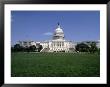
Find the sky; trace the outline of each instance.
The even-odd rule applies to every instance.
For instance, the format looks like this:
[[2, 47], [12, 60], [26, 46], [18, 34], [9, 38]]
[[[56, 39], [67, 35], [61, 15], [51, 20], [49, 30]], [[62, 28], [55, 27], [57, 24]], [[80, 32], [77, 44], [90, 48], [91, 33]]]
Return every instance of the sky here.
[[75, 42], [85, 41], [89, 40], [100, 40], [100, 11], [12, 11], [11, 14], [11, 40], [12, 44], [14, 44], [18, 41], [20, 40], [22, 41], [29, 40], [38, 41], [51, 40], [54, 32], [57, 27], [57, 23], [59, 22], [61, 27], [63, 30], [65, 35], [65, 39], [67, 40], [71, 40]]

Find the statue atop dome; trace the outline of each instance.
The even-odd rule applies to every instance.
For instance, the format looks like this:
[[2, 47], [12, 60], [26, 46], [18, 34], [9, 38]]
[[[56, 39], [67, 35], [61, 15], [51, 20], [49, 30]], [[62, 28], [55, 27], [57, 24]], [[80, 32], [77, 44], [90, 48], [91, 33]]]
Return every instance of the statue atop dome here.
[[60, 25], [58, 21], [58, 27]]
[[60, 28], [60, 23], [58, 21], [58, 28]]

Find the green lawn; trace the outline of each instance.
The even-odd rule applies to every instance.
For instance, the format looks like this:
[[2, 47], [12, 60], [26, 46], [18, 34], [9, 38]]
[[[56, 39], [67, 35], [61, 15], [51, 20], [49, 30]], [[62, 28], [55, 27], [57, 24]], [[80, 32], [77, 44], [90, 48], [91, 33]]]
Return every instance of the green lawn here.
[[11, 58], [11, 76], [14, 77], [96, 77], [100, 76], [100, 55], [96, 54], [81, 54], [65, 53], [12, 53]]

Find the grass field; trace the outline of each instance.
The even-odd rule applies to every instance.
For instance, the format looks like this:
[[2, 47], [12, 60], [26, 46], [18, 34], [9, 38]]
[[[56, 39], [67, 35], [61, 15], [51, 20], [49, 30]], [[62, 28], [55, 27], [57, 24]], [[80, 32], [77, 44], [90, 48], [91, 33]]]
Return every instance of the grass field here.
[[96, 54], [81, 54], [65, 53], [12, 53], [11, 58], [11, 76], [14, 77], [96, 77], [100, 76], [100, 55]]

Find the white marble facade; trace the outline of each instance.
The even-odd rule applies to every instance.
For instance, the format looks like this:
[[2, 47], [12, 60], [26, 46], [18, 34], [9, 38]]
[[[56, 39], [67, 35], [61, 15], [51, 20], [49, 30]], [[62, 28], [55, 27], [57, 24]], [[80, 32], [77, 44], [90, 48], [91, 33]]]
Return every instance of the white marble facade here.
[[71, 41], [64, 40], [66, 39], [64, 38], [65, 36], [63, 31], [58, 22], [58, 27], [55, 29], [52, 40], [46, 41], [39, 43], [43, 46], [43, 50], [42, 48], [41, 52], [46, 52], [44, 51], [49, 52], [67, 52], [74, 51], [75, 50], [75, 46], [73, 42]]
[[[24, 47], [28, 47], [34, 45], [35, 45], [37, 49], [39, 46], [40, 45], [42, 45], [43, 48], [42, 48], [41, 52], [74, 52], [75, 50], [75, 46], [78, 44], [72, 41], [66, 40], [65, 41], [65, 36], [63, 30], [59, 24], [58, 22], [58, 25], [53, 34], [52, 39], [53, 40], [47, 40], [39, 42], [31, 41], [21, 41], [17, 42], [22, 46]], [[96, 41], [95, 40], [96, 43], [96, 45], [99, 49], [100, 47], [100, 40]], [[89, 41], [83, 41], [83, 43], [87, 43], [85, 44], [89, 45], [87, 42]], [[90, 40], [89, 42], [91, 42]]]

